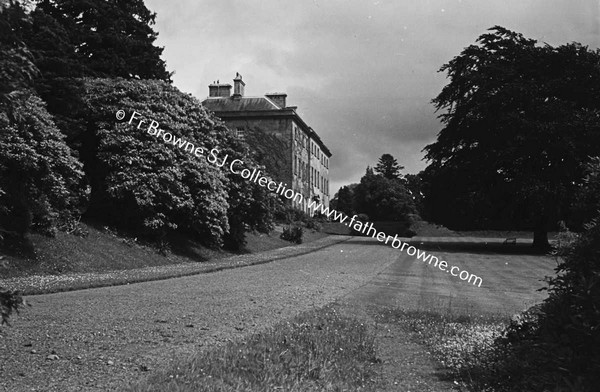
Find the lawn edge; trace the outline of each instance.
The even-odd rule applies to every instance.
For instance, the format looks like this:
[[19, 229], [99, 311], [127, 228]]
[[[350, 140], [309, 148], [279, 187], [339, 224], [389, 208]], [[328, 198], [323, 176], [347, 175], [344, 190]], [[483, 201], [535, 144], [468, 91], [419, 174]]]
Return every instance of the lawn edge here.
[[[102, 281], [102, 280], [79, 282], [75, 281], [70, 284], [64, 281], [59, 285], [53, 287], [43, 288], [30, 288], [32, 287], [19, 288], [18, 285], [7, 285], [9, 289], [18, 290], [22, 295], [31, 296], [49, 294], [98, 288], [117, 286], [163, 280], [217, 272], [227, 270], [251, 266], [264, 264], [279, 260], [307, 254], [350, 240], [352, 236], [331, 235], [317, 240], [311, 243], [323, 242], [327, 243], [315, 247], [311, 247], [307, 249], [303, 249], [298, 245], [294, 245], [278, 248], [243, 256], [255, 258], [258, 260], [247, 262], [241, 262], [234, 260], [241, 255], [236, 255], [220, 259], [212, 262], [223, 262], [224, 265], [213, 266], [203, 269], [188, 271], [174, 271], [170, 274], [168, 270], [158, 271], [148, 276], [140, 277], [124, 277], [113, 280]], [[109, 275], [115, 272], [121, 273], [125, 271], [132, 272], [143, 270], [148, 267], [139, 269], [107, 271], [96, 275], [100, 279]], [[265, 259], [258, 257], [270, 252], [276, 253], [286, 249], [289, 252], [282, 255], [274, 255]], [[169, 267], [187, 265], [188, 263], [166, 265]], [[210, 263], [211, 259], [201, 263]], [[51, 275], [33, 275], [36, 276], [53, 276]], [[297, 252], [293, 252], [294, 249], [300, 250]], [[34, 276], [29, 276], [25, 278], [30, 278]], [[0, 285], [2, 285], [2, 280], [0, 280]], [[155, 268], [166, 267], [161, 266]]]

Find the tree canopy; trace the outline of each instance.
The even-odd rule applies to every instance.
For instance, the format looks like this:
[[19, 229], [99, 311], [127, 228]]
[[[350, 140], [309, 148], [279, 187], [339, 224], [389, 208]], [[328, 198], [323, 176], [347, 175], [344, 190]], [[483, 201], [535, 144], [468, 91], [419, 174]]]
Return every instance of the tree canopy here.
[[410, 223], [410, 215], [417, 213], [414, 203], [411, 196], [405, 187], [400, 181], [387, 178], [379, 174], [375, 174], [373, 170], [368, 167], [365, 174], [354, 190], [354, 203], [356, 212], [367, 214], [371, 221], [394, 221]]
[[374, 169], [374, 172], [382, 175], [388, 179], [401, 179], [400, 171], [404, 169], [404, 167], [398, 164], [397, 160], [390, 154], [383, 154], [379, 159], [377, 164]]
[[536, 41], [496, 25], [439, 70], [447, 73], [449, 82], [433, 101], [443, 125], [436, 141], [424, 148], [430, 164], [423, 176], [429, 181], [427, 199], [436, 220], [455, 228], [458, 222], [473, 227], [498, 224], [533, 228], [535, 246], [547, 246], [547, 231], [554, 222], [568, 213], [573, 189], [581, 181], [583, 165], [590, 155], [594, 155], [600, 147], [600, 53], [576, 43], [559, 46], [538, 45]]
[[116, 77], [170, 81], [170, 74], [166, 70], [166, 64], [160, 57], [164, 49], [153, 45], [158, 35], [152, 28], [155, 22], [156, 14], [148, 10], [142, 0], [99, 1], [63, 0], [40, 0], [32, 14], [32, 23], [24, 27], [24, 39], [36, 58], [36, 62], [45, 78], [90, 76], [97, 77]]

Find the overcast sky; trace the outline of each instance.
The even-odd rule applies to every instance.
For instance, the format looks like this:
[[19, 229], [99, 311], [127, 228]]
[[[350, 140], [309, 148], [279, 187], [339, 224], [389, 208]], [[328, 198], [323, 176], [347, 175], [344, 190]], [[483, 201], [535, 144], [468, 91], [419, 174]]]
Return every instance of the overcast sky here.
[[349, 1], [317, 0], [145, 0], [147, 7], [157, 13], [158, 46], [165, 46], [163, 56], [169, 71], [175, 71], [174, 85], [202, 100], [208, 95], [208, 84], [215, 80], [231, 83], [237, 71], [243, 75], [247, 96], [261, 96], [268, 92], [287, 92], [287, 105], [298, 106], [297, 112], [317, 132], [333, 154], [330, 167], [331, 193], [336, 193], [340, 186], [359, 181], [367, 165], [373, 166], [381, 154], [390, 153], [405, 167], [404, 173], [416, 173], [426, 166], [421, 149], [435, 140], [441, 126], [430, 102], [446, 83], [445, 76], [436, 71], [491, 26], [500, 25], [553, 46], [575, 41], [596, 48], [600, 47], [600, 0], [403, 0]]

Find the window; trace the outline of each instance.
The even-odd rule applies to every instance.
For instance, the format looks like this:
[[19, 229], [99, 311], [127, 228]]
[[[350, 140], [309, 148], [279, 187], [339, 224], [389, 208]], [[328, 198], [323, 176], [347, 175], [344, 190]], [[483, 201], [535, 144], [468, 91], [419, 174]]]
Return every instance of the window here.
[[235, 135], [238, 139], [243, 140], [245, 140], [245, 132], [244, 128], [236, 128], [235, 131]]

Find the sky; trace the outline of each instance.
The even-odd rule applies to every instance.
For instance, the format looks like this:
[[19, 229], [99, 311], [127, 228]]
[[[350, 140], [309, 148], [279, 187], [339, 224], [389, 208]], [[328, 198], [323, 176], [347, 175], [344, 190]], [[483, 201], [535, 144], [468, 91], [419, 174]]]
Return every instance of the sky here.
[[544, 43], [555, 46], [576, 41], [595, 49], [600, 47], [600, 0], [324, 0], [145, 0], [147, 7], [157, 14], [155, 29], [159, 34], [156, 44], [165, 48], [162, 56], [173, 75], [174, 86], [202, 100], [208, 95], [208, 85], [216, 80], [231, 83], [238, 71], [246, 84], [245, 96], [261, 96], [270, 92], [286, 92], [288, 106], [298, 106], [297, 112], [318, 134], [333, 154], [330, 163], [330, 191], [333, 195], [341, 186], [359, 182], [367, 166], [374, 166], [382, 153], [392, 154], [404, 168], [403, 174], [416, 173], [425, 168], [423, 148], [436, 140], [441, 125], [431, 101], [447, 82], [445, 75], [437, 71], [492, 26], [499, 25]]

